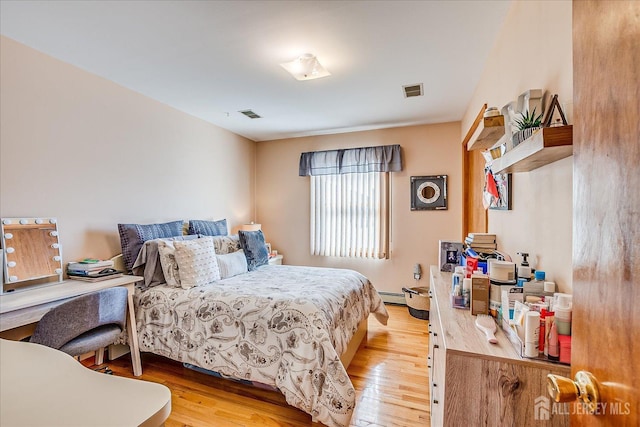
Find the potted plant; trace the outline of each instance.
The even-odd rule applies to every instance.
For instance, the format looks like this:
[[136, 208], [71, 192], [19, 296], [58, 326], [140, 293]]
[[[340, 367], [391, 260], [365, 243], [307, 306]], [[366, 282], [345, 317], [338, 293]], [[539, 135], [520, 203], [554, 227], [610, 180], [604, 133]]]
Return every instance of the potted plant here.
[[513, 134], [512, 138], [513, 146], [516, 147], [520, 143], [530, 137], [535, 131], [541, 127], [542, 113], [536, 116], [536, 108], [534, 108], [530, 115], [528, 110], [523, 113], [520, 113], [520, 118], [515, 120], [515, 124], [516, 124], [519, 130]]

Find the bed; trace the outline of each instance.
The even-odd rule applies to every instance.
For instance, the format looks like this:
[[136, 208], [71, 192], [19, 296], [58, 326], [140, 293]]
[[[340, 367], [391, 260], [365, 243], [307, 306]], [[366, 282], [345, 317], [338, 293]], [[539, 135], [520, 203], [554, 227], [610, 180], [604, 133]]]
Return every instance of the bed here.
[[355, 390], [345, 370], [366, 331], [367, 318], [372, 313], [383, 325], [387, 322], [388, 314], [378, 293], [366, 277], [354, 270], [281, 265], [260, 265], [252, 270], [200, 286], [185, 289], [164, 283], [150, 284], [159, 267], [152, 242], [144, 244], [136, 261], [138, 272], [145, 276], [145, 283], [137, 287], [134, 299], [140, 349], [229, 377], [275, 387], [284, 395], [289, 404], [310, 414], [313, 420], [329, 426], [348, 426], [355, 406]]

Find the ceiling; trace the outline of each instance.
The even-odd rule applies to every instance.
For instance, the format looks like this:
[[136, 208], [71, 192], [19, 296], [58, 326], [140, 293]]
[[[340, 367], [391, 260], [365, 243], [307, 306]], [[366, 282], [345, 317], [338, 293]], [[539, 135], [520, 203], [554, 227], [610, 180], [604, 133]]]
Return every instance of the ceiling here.
[[[0, 31], [6, 36], [180, 110], [255, 141], [460, 120], [473, 93], [511, 1], [224, 1], [19, 1], [1, 0], [0, 5]], [[297, 81], [279, 65], [307, 52], [315, 54], [332, 76], [308, 81]], [[405, 98], [402, 86], [423, 83], [425, 96]], [[238, 111], [250, 109], [263, 118], [250, 119]]]

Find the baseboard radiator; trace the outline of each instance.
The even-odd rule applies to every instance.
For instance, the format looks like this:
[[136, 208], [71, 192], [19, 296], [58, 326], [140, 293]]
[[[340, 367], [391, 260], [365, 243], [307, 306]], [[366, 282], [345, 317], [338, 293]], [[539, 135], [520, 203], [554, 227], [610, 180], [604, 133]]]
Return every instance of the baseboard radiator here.
[[406, 306], [406, 301], [403, 293], [402, 293], [379, 292], [380, 295], [385, 304], [397, 305], [401, 305]]

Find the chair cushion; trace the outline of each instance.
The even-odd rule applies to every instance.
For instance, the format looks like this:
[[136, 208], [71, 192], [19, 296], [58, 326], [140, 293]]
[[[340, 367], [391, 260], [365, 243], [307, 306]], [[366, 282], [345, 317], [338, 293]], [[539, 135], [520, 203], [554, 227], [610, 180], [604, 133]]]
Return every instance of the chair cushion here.
[[116, 342], [122, 330], [118, 325], [112, 324], [100, 326], [84, 333], [63, 345], [59, 350], [71, 355], [72, 356], [78, 356], [107, 346]]
[[89, 331], [93, 331], [102, 326], [116, 324], [122, 331], [125, 327], [128, 293], [125, 287], [114, 287], [79, 296], [63, 303], [47, 312], [38, 323], [29, 341], [58, 349]]

